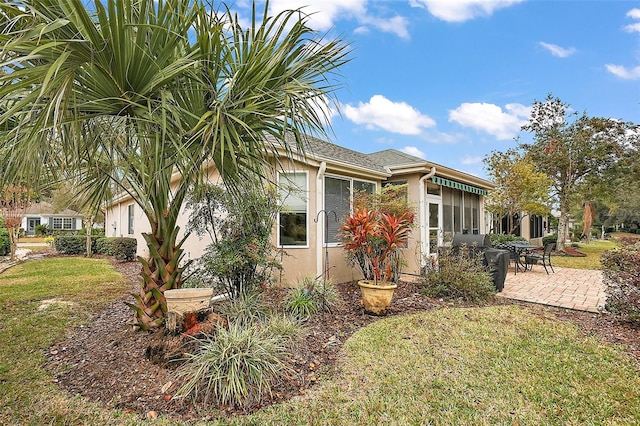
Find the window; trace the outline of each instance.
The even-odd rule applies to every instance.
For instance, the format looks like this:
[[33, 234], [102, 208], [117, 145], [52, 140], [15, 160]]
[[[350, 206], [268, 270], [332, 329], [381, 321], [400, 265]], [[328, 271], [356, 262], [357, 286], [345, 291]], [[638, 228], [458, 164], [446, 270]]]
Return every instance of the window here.
[[73, 226], [73, 218], [63, 218], [63, 229], [67, 230], [71, 230], [74, 229]]
[[53, 218], [53, 229], [58, 230], [63, 229], [63, 218]]
[[328, 212], [333, 211], [336, 213], [337, 223], [334, 219], [333, 214], [329, 215], [329, 219], [327, 225], [327, 234], [325, 238], [325, 243], [340, 243], [338, 233], [342, 219], [352, 210], [352, 195], [354, 191], [359, 191], [369, 193], [374, 193], [376, 189], [376, 183], [346, 178], [330, 177], [325, 177], [324, 200], [324, 209]]
[[543, 217], [539, 215], [531, 215], [530, 220], [530, 238], [539, 238], [543, 237]]
[[278, 246], [308, 246], [308, 231], [307, 208], [308, 201], [307, 192], [307, 172], [286, 172], [279, 174], [279, 189], [278, 189], [281, 207], [278, 219]]
[[480, 221], [480, 207], [478, 195], [450, 188], [442, 187], [443, 218], [443, 229], [445, 236], [451, 237], [454, 234], [463, 232], [476, 234], [479, 233]]
[[129, 206], [128, 204], [128, 234], [133, 236], [134, 232], [134, 204], [130, 204]]

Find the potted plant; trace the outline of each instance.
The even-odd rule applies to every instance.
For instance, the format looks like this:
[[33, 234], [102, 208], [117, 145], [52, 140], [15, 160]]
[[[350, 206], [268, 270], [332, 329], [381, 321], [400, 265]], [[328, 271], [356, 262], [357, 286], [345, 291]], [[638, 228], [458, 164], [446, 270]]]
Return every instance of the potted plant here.
[[364, 308], [366, 312], [378, 315], [384, 315], [391, 302], [400, 274], [403, 262], [402, 249], [406, 244], [410, 235], [413, 222], [413, 214], [408, 210], [401, 214], [385, 212], [379, 208], [371, 211], [361, 206], [351, 214], [347, 216], [341, 227], [341, 237], [348, 260], [359, 268], [365, 278], [357, 283], [361, 289]]

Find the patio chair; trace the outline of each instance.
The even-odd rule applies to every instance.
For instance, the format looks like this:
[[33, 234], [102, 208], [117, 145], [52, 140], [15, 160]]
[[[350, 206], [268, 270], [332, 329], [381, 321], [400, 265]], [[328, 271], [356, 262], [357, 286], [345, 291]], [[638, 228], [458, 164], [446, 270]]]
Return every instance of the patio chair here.
[[527, 265], [531, 265], [531, 267], [535, 264], [542, 263], [546, 273], [549, 274], [547, 267], [548, 265], [551, 269], [555, 274], [555, 272], [551, 263], [551, 254], [557, 244], [553, 243], [549, 243], [544, 246], [543, 252], [541, 254], [537, 253], [530, 253], [525, 256], [525, 261]]

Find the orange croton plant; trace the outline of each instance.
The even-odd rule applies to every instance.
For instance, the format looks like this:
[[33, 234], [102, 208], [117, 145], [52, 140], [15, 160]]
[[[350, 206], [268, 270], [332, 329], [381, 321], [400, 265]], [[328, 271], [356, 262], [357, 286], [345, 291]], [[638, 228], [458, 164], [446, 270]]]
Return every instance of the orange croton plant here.
[[399, 279], [401, 263], [401, 251], [408, 241], [413, 223], [413, 213], [408, 211], [399, 216], [395, 214], [391, 214], [378, 210], [368, 210], [364, 208], [359, 208], [345, 218], [340, 234], [349, 261], [359, 267], [365, 279], [373, 282], [377, 285], [382, 282], [394, 282]]

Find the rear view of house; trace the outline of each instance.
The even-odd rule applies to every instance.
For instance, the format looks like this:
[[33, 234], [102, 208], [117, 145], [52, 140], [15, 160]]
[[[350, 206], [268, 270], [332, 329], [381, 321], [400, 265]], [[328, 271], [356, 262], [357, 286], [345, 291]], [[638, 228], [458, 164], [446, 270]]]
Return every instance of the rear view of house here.
[[[418, 274], [426, 256], [436, 256], [437, 248], [456, 233], [487, 233], [490, 222], [485, 219], [484, 197], [493, 186], [489, 181], [391, 149], [366, 155], [313, 137], [307, 137], [307, 148], [304, 155], [282, 158], [282, 167], [274, 171], [274, 176], [279, 185], [279, 196], [282, 204], [273, 233], [273, 242], [282, 251], [283, 273], [278, 279], [284, 286], [305, 275], [321, 275], [328, 264], [330, 277], [336, 282], [358, 279], [357, 271], [348, 265], [337, 235], [342, 218], [352, 209], [352, 195], [354, 191], [374, 192], [388, 185], [407, 184], [407, 197], [416, 210], [416, 221], [412, 236], [404, 252], [407, 263], [404, 273]], [[142, 233], [149, 231], [149, 224], [131, 197], [122, 197], [113, 201], [106, 210], [106, 236], [130, 236], [138, 239], [138, 255], [148, 254]], [[187, 257], [192, 259], [201, 256], [210, 241], [191, 234], [184, 245]], [[179, 225], [184, 230], [190, 212], [183, 210]], [[217, 178], [216, 170], [210, 170], [210, 178], [215, 182]]]

